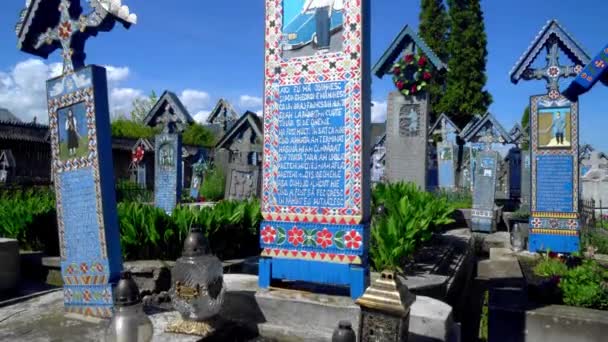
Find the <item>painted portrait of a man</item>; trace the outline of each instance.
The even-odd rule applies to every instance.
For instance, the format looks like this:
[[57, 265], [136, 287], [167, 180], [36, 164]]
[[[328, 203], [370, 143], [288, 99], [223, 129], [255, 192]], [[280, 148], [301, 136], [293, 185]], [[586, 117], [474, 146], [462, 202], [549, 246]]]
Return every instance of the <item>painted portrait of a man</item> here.
[[553, 108], [549, 109], [542, 109], [539, 111], [538, 136], [539, 147], [554, 148], [567, 148], [571, 146], [570, 117], [569, 108]]

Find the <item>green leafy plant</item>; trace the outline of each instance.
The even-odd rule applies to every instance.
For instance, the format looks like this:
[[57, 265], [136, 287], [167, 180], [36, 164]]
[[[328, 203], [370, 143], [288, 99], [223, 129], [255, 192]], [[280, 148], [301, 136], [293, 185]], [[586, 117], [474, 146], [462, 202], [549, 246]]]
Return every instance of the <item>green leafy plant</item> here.
[[200, 192], [204, 199], [210, 201], [216, 201], [220, 200], [224, 198], [225, 186], [225, 177], [220, 169], [213, 167], [206, 172]]
[[569, 270], [560, 280], [559, 287], [563, 293], [563, 300], [565, 304], [579, 307], [592, 308], [603, 310], [608, 310], [608, 271], [593, 260], [585, 260], [582, 265]]
[[144, 124], [143, 122], [131, 120], [124, 118], [119, 118], [111, 122], [111, 129], [113, 137], [119, 137], [135, 139], [144, 138], [152, 138], [160, 132], [160, 128], [153, 128]]
[[446, 190], [440, 190], [435, 194], [440, 198], [445, 198], [449, 202], [452, 207], [459, 209], [468, 209], [472, 208], [473, 201], [471, 191], [464, 189], [459, 190], [450, 191]]
[[525, 220], [529, 219], [530, 215], [530, 210], [529, 206], [525, 205], [522, 205], [519, 209], [514, 212], [512, 216], [513, 219]]
[[184, 144], [189, 145], [208, 147], [213, 147], [216, 141], [216, 139], [212, 131], [201, 125], [197, 123], [194, 123], [188, 126], [187, 126], [182, 135], [183, 141]]
[[533, 270], [536, 275], [544, 277], [562, 276], [565, 275], [568, 270], [567, 266], [564, 262], [557, 258], [553, 258], [548, 255], [551, 253], [546, 253], [541, 261], [535, 266]]
[[378, 184], [374, 189], [372, 196], [373, 204], [375, 208], [381, 205], [385, 207], [385, 214], [374, 218], [372, 223], [370, 252], [371, 262], [376, 270], [390, 270], [403, 271], [402, 267], [405, 263], [421, 245], [430, 240], [433, 234], [438, 228], [454, 222], [451, 216], [454, 210], [446, 198], [441, 198], [420, 190], [412, 183], [395, 183], [393, 184]]

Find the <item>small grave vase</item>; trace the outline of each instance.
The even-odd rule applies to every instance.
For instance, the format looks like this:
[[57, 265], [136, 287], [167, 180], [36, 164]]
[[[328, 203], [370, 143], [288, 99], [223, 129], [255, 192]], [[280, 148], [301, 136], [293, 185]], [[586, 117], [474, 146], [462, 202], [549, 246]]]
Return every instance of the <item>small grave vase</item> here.
[[399, 279], [393, 271], [385, 271], [381, 273], [380, 278], [375, 281], [356, 302], [361, 308], [360, 342], [373, 342], [377, 341], [390, 342], [407, 342], [408, 338], [410, 310], [411, 306], [415, 300], [415, 295], [409, 292], [408, 288]]
[[132, 278], [130, 272], [123, 272], [115, 292], [115, 308], [114, 315], [106, 331], [105, 338], [105, 342], [148, 342], [152, 340], [153, 334], [153, 324], [143, 310], [143, 305], [140, 297], [139, 290], [135, 282]]
[[512, 248], [515, 252], [520, 252], [527, 248], [527, 230], [524, 225], [520, 223], [515, 223], [510, 235]]
[[222, 264], [218, 258], [210, 254], [208, 243], [200, 229], [193, 227], [184, 243], [182, 257], [177, 260], [172, 272], [173, 283], [169, 293], [175, 310], [179, 312], [182, 319], [169, 325], [166, 330], [170, 332], [206, 336], [212, 334], [216, 329], [216, 316], [219, 312], [223, 303], [225, 289]]

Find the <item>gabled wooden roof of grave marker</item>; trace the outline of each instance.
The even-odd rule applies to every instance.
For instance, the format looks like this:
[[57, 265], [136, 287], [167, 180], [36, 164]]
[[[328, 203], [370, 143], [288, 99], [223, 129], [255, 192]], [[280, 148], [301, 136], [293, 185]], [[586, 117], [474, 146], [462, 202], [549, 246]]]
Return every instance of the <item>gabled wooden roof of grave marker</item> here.
[[[15, 31], [18, 40], [17, 47], [20, 50], [46, 59], [52, 52], [61, 47], [59, 41], [55, 41], [51, 44], [43, 44], [36, 48], [35, 46], [41, 34], [58, 25], [60, 18], [60, 12], [58, 10], [61, 0], [31, 0], [21, 12], [19, 19], [15, 27]], [[116, 21], [120, 22], [124, 27], [129, 28], [131, 23], [117, 16], [108, 14], [101, 23], [94, 28], [89, 27], [85, 32], [73, 37], [72, 45], [77, 47], [84, 46], [84, 42], [91, 36], [96, 36], [98, 32], [107, 32], [113, 29]], [[72, 18], [77, 18], [82, 14], [83, 10], [79, 0], [70, 1], [69, 13]], [[88, 0], [91, 6], [96, 8], [101, 11], [108, 12], [102, 6], [99, 0]]]
[[380, 59], [375, 65], [372, 70], [373, 74], [380, 78], [381, 78], [386, 74], [390, 74], [392, 71], [392, 66], [400, 56], [408, 47], [413, 45], [413, 48], [426, 55], [429, 59], [432, 65], [438, 70], [442, 70], [447, 69], [447, 65], [434, 53], [424, 41], [409, 25], [405, 25], [399, 34], [384, 53]]
[[26, 123], [13, 121], [0, 121], [0, 139], [11, 140], [26, 142], [46, 143], [50, 142], [50, 134], [48, 126], [31, 122]]
[[186, 125], [194, 123], [194, 121], [188, 111], [179, 99], [174, 93], [169, 91], [165, 91], [158, 100], [154, 106], [146, 116], [143, 123], [149, 126], [154, 127], [158, 124], [157, 118], [165, 113], [165, 106], [168, 104], [173, 111], [173, 112], [180, 121], [181, 123]]
[[445, 119], [449, 127], [451, 125], [457, 135], [460, 134], [461, 131], [459, 127], [444, 113], [442, 113], [437, 119], [429, 131], [429, 137], [431, 137], [434, 133], [439, 132], [441, 132], [441, 125], [442, 119]]
[[553, 19], [548, 21], [546, 25], [542, 28], [524, 54], [520, 58], [516, 64], [512, 69], [510, 73], [511, 81], [516, 84], [521, 80], [525, 71], [530, 68], [547, 43], [547, 40], [552, 36], [557, 37], [560, 48], [573, 63], [579, 65], [585, 65], [590, 62], [590, 57], [584, 50], [582, 46], [559, 24], [557, 20]]
[[133, 151], [135, 151], [138, 146], [143, 146], [145, 152], [149, 152], [154, 151], [154, 144], [148, 139], [144, 138], [140, 138], [140, 140], [139, 138], [135, 144], [134, 143], [131, 149]]
[[578, 97], [591, 89], [599, 80], [606, 86], [608, 86], [608, 43], [583, 69], [562, 94], [572, 101], [575, 101]]
[[491, 113], [487, 113], [482, 117], [478, 116], [474, 117], [475, 122], [470, 122], [461, 132], [459, 136], [466, 142], [470, 142], [485, 131], [485, 128], [489, 123], [493, 129], [495, 129], [498, 134], [503, 141], [502, 143], [505, 144], [512, 143], [511, 136], [495, 118]]
[[241, 128], [245, 125], [250, 125], [253, 129], [255, 133], [258, 137], [263, 138], [263, 127], [261, 118], [256, 114], [250, 111], [248, 111], [240, 117], [237, 121], [230, 129], [221, 139], [216, 145], [216, 149], [224, 147], [236, 136]]
[[215, 120], [221, 115], [219, 114], [225, 113], [227, 117], [234, 120], [234, 121], [238, 120], [238, 114], [227, 100], [223, 99], [220, 99], [214, 108], [210, 113], [206, 121], [209, 124], [215, 124]]

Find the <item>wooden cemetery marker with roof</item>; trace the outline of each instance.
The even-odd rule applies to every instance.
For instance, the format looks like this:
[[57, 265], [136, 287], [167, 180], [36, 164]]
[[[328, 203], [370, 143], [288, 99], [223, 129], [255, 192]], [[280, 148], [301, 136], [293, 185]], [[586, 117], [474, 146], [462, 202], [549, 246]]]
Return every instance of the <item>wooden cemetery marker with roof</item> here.
[[[526, 52], [522, 56], [511, 72], [511, 81], [516, 84], [521, 80], [544, 80], [547, 84], [547, 93], [530, 97], [531, 186], [531, 208], [529, 248], [532, 252], [548, 250], [565, 253], [579, 251], [580, 226], [579, 205], [579, 110], [577, 99], [568, 99], [559, 92], [559, 79], [578, 75], [590, 59], [580, 44], [573, 39], [556, 20], [551, 20], [545, 25]], [[536, 69], [532, 66], [544, 48], [547, 62], [544, 67]], [[567, 65], [560, 64], [559, 57], [560, 50], [565, 54], [571, 64]]]
[[[386, 162], [385, 177], [390, 182], [407, 181], [415, 183], [419, 188], [426, 190], [428, 181], [428, 136], [430, 117], [429, 95], [422, 87], [418, 89], [416, 85], [405, 87], [404, 82], [396, 81], [397, 90], [389, 94], [386, 127]], [[418, 72], [418, 65], [423, 65], [425, 69], [430, 65], [428, 77], [432, 75], [431, 71], [440, 71], [446, 69], [446, 66], [414, 31], [406, 25], [373, 68], [373, 74], [380, 78], [389, 75], [414, 79], [415, 75], [419, 75], [420, 82], [424, 82], [427, 72]], [[404, 60], [410, 64], [402, 70], [395, 71], [396, 63]], [[425, 59], [421, 62], [418, 57]]]
[[260, 228], [262, 255], [259, 265], [259, 284], [261, 288], [268, 288], [272, 279], [296, 280], [316, 283], [349, 286], [352, 299], [361, 296], [368, 284], [369, 204], [369, 133], [370, 111], [369, 46], [369, 0], [346, 0], [332, 10], [331, 25], [304, 27], [289, 25], [305, 14], [295, 1], [266, 0], [265, 97], [263, 128], [263, 148], [262, 213], [265, 219]]
[[84, 66], [84, 44], [88, 38], [100, 32], [110, 31], [117, 21], [127, 28], [136, 21], [135, 15], [129, 14], [128, 7], [113, 7], [108, 1], [90, 0], [91, 13], [83, 15], [80, 1], [60, 0], [31, 0], [22, 12], [16, 28], [19, 50], [44, 58], [56, 50], [61, 48], [63, 61], [63, 72], [61, 76], [47, 81], [47, 91], [52, 157], [52, 168], [55, 185], [62, 274], [64, 285], [64, 304], [67, 312], [98, 317], [111, 317], [113, 308], [112, 290], [119, 277], [122, 265], [113, 176], [113, 168], [106, 71], [102, 66]]

